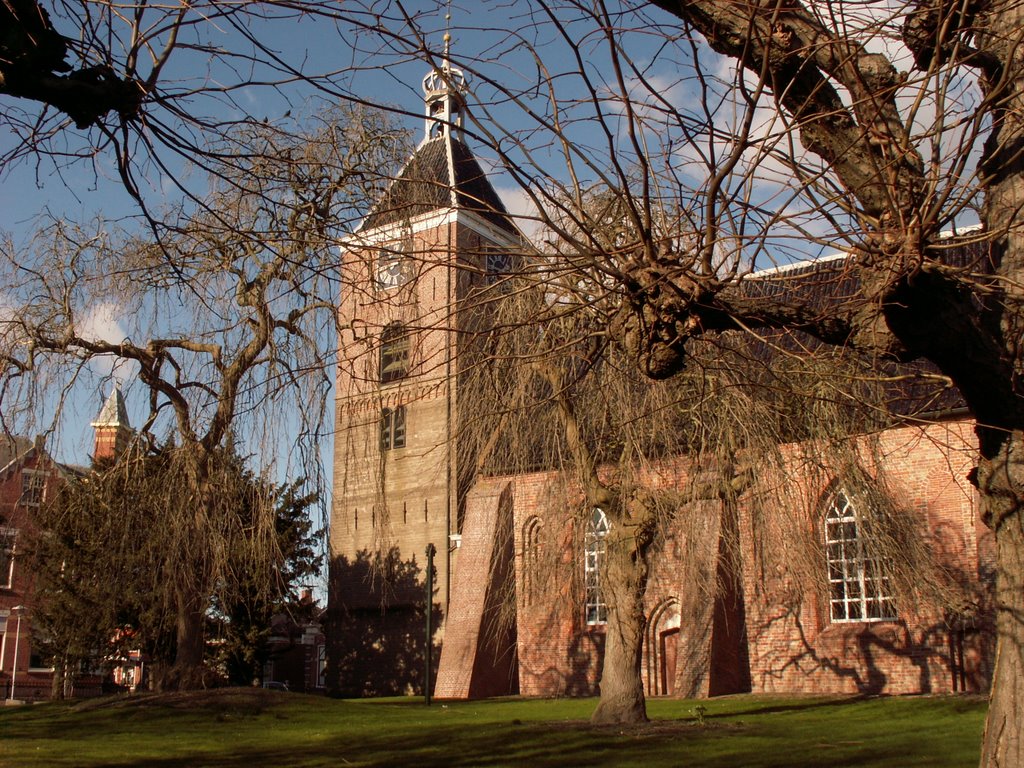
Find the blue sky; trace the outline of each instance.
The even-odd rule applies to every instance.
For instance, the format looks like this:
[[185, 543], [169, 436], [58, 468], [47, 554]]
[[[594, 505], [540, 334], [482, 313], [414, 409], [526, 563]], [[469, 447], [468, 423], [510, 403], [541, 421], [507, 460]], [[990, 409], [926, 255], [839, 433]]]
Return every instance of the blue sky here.
[[[585, 186], [598, 180], [613, 154], [628, 158], [630, 143], [622, 129], [621, 102], [604, 102], [607, 132], [597, 123], [579, 67], [587, 70], [599, 97], [610, 98], [615, 92], [614, 76], [607, 64], [607, 43], [598, 28], [563, 15], [565, 39], [534, 3], [518, 0], [495, 0], [451, 6], [452, 51], [470, 73], [470, 110], [482, 122], [469, 124], [470, 142], [494, 170], [493, 181], [513, 211], [525, 210], [525, 195], [501, 167], [494, 150], [482, 147], [488, 133], [514, 161], [529, 165], [524, 146], [535, 165], [529, 170], [536, 184], [559, 183], [568, 179], [561, 148], [536, 121], [553, 119], [545, 88], [554, 86], [563, 100], [560, 117], [572, 144], [576, 172]], [[325, 19], [250, 22], [247, 30], [300, 70], [309, 74], [335, 72], [331, 86], [338, 98], [351, 97], [399, 109], [401, 122], [418, 137], [423, 125], [421, 81], [428, 68], [401, 15], [408, 14], [422, 30], [421, 42], [433, 50], [441, 49], [447, 6], [421, 0], [403, 3], [369, 2], [363, 13], [355, 3], [338, 4], [353, 24], [335, 24]], [[656, 100], [661, 97], [684, 117], [699, 120], [703, 109], [691, 56], [708, 54], [699, 40], [692, 47], [669, 17], [654, 11], [644, 24], [618, 39], [627, 47], [634, 70], [627, 85], [639, 94], [641, 77], [649, 84], [641, 111], [643, 141], [667, 148], [680, 201], [700, 204], [699, 192], [715, 162], [712, 153], [721, 149], [714, 141], [670, 144], [675, 138]], [[122, 220], [138, 210], [123, 190], [110, 152], [100, 151], [93, 159], [56, 163], [45, 157], [4, 169], [0, 186], [0, 228], [12, 235], [16, 248], [27, 244], [40, 211], [82, 221], [98, 215]], [[247, 86], [210, 101], [197, 95], [188, 106], [217, 120], [249, 115], [274, 121], [289, 111], [302, 112], [314, 90], [298, 80], [278, 88]], [[747, 195], [760, 206], [748, 221], [736, 224], [738, 233], [777, 220], [780, 210], [811, 234], [826, 233], [828, 225], [802, 213], [803, 197], [768, 154], [755, 161], [765, 183], [746, 189], [737, 180], [735, 195]], [[82, 461], [92, 437], [88, 425], [110, 387], [102, 365], [94, 377], [73, 388], [56, 451], [62, 459]], [[183, 196], [179, 184], [203, 192], [207, 180], [182, 157], [161, 149], [165, 170], [150, 161], [138, 164], [140, 188], [151, 205], [176, 202]], [[273, 75], [258, 64], [236, 62], [234, 68], [194, 52], [173, 56], [163, 76], [185, 88], [198, 84], [267, 79]], [[793, 228], [787, 236], [782, 217], [776, 250], [760, 258], [770, 260], [812, 255], [823, 250]], [[719, 118], [727, 124], [732, 81], [728, 66], [711, 72], [710, 100], [718, 99]], [[244, 30], [208, 25], [201, 28], [211, 44], [226, 49], [244, 50]], [[138, 424], [146, 410], [141, 388], [130, 388], [130, 371], [124, 369], [130, 417]], [[118, 307], [96, 307], [96, 326], [116, 335]], [[59, 148], [88, 146], [88, 137], [70, 127], [54, 143]], [[0, 153], [11, 148], [12, 135], [0, 132]], [[382, 29], [358, 29], [372, 21], [379, 12]], [[567, 42], [579, 43], [582, 59], [577, 63]], [[764, 113], [764, 133], [772, 131], [771, 114]], [[666, 46], [665, 34], [676, 37]]]

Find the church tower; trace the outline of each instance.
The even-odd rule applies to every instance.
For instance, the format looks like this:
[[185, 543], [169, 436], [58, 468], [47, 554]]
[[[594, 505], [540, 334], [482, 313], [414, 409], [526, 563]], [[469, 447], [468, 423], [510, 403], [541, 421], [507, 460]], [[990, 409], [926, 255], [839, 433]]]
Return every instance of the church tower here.
[[94, 430], [94, 439], [93, 460], [94, 464], [112, 461], [121, 455], [128, 445], [132, 435], [125, 402], [119, 386], [115, 383], [113, 390], [104, 403], [99, 414], [91, 425]]
[[425, 582], [428, 544], [436, 548], [432, 618], [435, 644], [442, 641], [460, 535], [462, 503], [472, 464], [455, 440], [464, 406], [459, 399], [459, 376], [486, 316], [479, 300], [522, 247], [521, 237], [461, 133], [465, 108], [465, 77], [446, 63], [424, 77], [425, 127], [422, 142], [358, 228], [341, 246], [342, 293], [339, 303], [339, 358], [337, 371], [330, 581], [328, 687], [347, 695], [422, 692], [425, 649]]

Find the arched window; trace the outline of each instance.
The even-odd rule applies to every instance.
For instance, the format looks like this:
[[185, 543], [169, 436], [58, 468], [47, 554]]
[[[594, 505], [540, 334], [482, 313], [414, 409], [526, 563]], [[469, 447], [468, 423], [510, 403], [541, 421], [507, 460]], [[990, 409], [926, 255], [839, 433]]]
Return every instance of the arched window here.
[[586, 529], [584, 573], [585, 577], [585, 617], [588, 625], [604, 624], [607, 620], [607, 607], [602, 586], [602, 574], [605, 567], [606, 553], [606, 539], [609, 529], [609, 521], [601, 508], [594, 508]]
[[537, 594], [540, 577], [538, 573], [540, 554], [540, 534], [542, 526], [541, 520], [534, 516], [527, 521], [523, 528], [523, 547], [522, 570], [523, 600], [526, 605], [532, 604]]
[[379, 377], [381, 384], [403, 379], [408, 373], [409, 353], [409, 337], [405, 328], [398, 324], [393, 324], [385, 328], [380, 339]]
[[888, 620], [896, 618], [888, 560], [873, 551], [870, 527], [847, 493], [840, 489], [833, 494], [826, 510], [824, 519], [826, 555], [830, 594], [830, 619], [834, 622], [846, 622]]

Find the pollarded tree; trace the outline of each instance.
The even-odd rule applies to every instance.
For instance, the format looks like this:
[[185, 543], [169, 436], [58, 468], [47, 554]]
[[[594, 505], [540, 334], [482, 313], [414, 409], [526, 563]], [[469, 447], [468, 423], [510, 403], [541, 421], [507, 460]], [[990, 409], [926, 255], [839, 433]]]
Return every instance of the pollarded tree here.
[[[182, 464], [181, 481], [174, 489], [179, 505], [164, 524], [177, 528], [193, 566], [168, 572], [176, 613], [175, 663], [164, 680], [167, 687], [197, 685], [203, 658], [204, 622], [223, 543], [216, 532], [232, 528], [216, 514], [232, 514], [218, 499], [217, 458], [231, 438], [264, 446], [292, 446], [300, 433], [316, 441], [330, 384], [325, 370], [335, 326], [332, 244], [339, 226], [361, 213], [401, 142], [377, 112], [339, 112], [322, 115], [301, 137], [270, 127], [244, 128], [222, 140], [245, 152], [246, 163], [219, 177], [199, 211], [164, 217], [162, 245], [119, 234], [104, 222], [88, 231], [59, 220], [39, 235], [33, 255], [5, 251], [3, 271], [11, 309], [0, 324], [0, 358], [3, 364], [5, 418], [48, 405], [44, 395], [84, 374], [95, 361], [109, 359], [127, 366], [146, 390], [150, 408], [143, 432], [171, 436]], [[104, 305], [116, 313], [119, 337], [104, 335], [89, 322], [91, 312]], [[292, 421], [285, 425], [280, 415], [287, 406]], [[281, 456], [264, 455], [268, 464]]]

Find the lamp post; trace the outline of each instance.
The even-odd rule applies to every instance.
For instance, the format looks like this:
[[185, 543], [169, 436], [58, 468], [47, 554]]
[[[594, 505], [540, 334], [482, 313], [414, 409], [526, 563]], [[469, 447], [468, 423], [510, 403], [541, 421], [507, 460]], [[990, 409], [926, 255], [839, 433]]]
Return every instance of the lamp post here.
[[424, 691], [425, 702], [428, 707], [431, 703], [432, 644], [432, 637], [433, 631], [431, 622], [433, 583], [433, 565], [437, 547], [432, 543], [428, 543], [426, 547], [426, 629]]
[[22, 617], [26, 609], [24, 605], [18, 605], [11, 608], [11, 613], [17, 615], [16, 631], [14, 649], [14, 656], [12, 665], [11, 686], [8, 700], [12, 703], [15, 699], [15, 690], [17, 674]]

